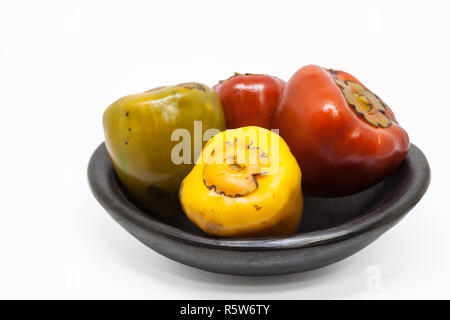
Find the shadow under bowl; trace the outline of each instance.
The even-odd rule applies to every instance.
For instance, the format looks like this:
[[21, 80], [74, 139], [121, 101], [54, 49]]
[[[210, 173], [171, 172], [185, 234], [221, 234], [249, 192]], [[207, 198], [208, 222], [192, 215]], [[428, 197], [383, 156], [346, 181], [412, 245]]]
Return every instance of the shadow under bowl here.
[[162, 255], [190, 266], [218, 273], [253, 276], [287, 274], [311, 270], [325, 266], [352, 255], [368, 245], [393, 226], [409, 211], [416, 205], [427, 189], [430, 179], [430, 170], [427, 160], [419, 148], [412, 144], [406, 158], [396, 171], [379, 183], [363, 192], [340, 198], [321, 198], [305, 197], [303, 218], [297, 233], [291, 236], [263, 238], [229, 239], [218, 238], [207, 235], [189, 221], [184, 214], [173, 214], [169, 219], [164, 213], [158, 214], [157, 210], [146, 210], [139, 207], [127, 193], [116, 174], [103, 142], [92, 155], [88, 168], [88, 178], [91, 189], [95, 197], [106, 210], [121, 226], [146, 245]]

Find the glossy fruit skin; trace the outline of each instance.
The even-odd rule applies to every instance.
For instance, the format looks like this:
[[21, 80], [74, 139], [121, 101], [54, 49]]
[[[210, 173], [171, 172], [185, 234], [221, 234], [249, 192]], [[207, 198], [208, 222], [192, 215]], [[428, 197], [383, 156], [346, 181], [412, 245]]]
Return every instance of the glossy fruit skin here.
[[270, 129], [272, 120], [273, 114], [280, 100], [285, 85], [285, 81], [272, 76], [260, 74], [237, 74], [230, 78], [221, 82], [213, 87], [221, 100], [225, 115], [227, 128], [230, 129], [247, 126], [257, 126]]
[[392, 125], [386, 128], [375, 127], [356, 114], [354, 110], [349, 106], [341, 90], [332, 77], [336, 77], [342, 81], [350, 81], [361, 84], [356, 78], [346, 72], [329, 70], [313, 65], [308, 65], [297, 71], [287, 83], [284, 94], [274, 117], [273, 128], [279, 128], [279, 133], [286, 141], [301, 167], [303, 175], [303, 193], [314, 196], [334, 197], [347, 195], [364, 190], [381, 180], [398, 167], [405, 157], [410, 146], [408, 134], [398, 124], [392, 111], [386, 106], [386, 115], [392, 119]]
[[[303, 198], [301, 188], [301, 172], [296, 160], [289, 150], [288, 146], [279, 135], [263, 128], [257, 127], [243, 127], [237, 129], [227, 130], [213, 137], [205, 146], [202, 152], [203, 161], [198, 160], [195, 166], [181, 184], [179, 196], [183, 209], [190, 220], [205, 232], [211, 235], [225, 237], [255, 237], [289, 235], [295, 233], [301, 220], [303, 208]], [[265, 173], [257, 178], [258, 186], [256, 190], [244, 196], [229, 196], [207, 185], [204, 175], [208, 157], [219, 147], [223, 146], [225, 141], [232, 141], [237, 137], [250, 137], [252, 132], [257, 132], [257, 139], [268, 141], [266, 147], [252, 143], [251, 148], [258, 147], [267, 154], [271, 164], [269, 168], [264, 167]]]
[[[177, 203], [177, 197], [180, 183], [192, 168], [195, 160], [194, 155], [194, 121], [202, 121], [202, 136], [206, 129], [216, 128], [220, 131], [225, 130], [225, 121], [220, 101], [215, 92], [205, 85], [194, 83], [187, 83], [174, 86], [160, 87], [142, 93], [129, 95], [121, 98], [109, 106], [104, 113], [103, 118], [105, 141], [107, 149], [119, 178], [133, 198], [145, 207], [151, 208], [157, 206], [167, 207], [169, 203]], [[185, 129], [189, 131], [191, 140], [191, 163], [174, 164], [171, 155], [174, 146], [181, 142], [172, 140], [172, 133], [177, 129]]]

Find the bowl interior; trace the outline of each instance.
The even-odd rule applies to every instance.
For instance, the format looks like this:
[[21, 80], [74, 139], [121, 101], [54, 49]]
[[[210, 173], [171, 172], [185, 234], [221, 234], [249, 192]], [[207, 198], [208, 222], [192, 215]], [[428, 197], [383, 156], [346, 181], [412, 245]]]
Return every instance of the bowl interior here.
[[110, 158], [103, 142], [92, 155], [88, 170], [89, 184], [96, 198], [109, 213], [126, 229], [136, 235], [134, 231], [139, 228], [141, 235], [157, 232], [171, 238], [183, 242], [202, 246], [241, 250], [254, 249], [270, 250], [272, 248], [296, 248], [321, 244], [351, 237], [396, 221], [409, 211], [420, 199], [425, 192], [430, 180], [430, 169], [424, 154], [413, 144], [401, 165], [391, 174], [382, 181], [367, 190], [346, 197], [332, 198], [321, 198], [305, 197], [303, 217], [296, 235], [287, 237], [274, 237], [255, 239], [227, 239], [208, 236], [187, 219], [179, 204], [175, 202], [161, 211], [155, 206], [150, 209], [141, 208], [127, 193], [124, 186], [120, 182], [115, 172]]
[[[302, 220], [296, 234], [302, 234], [309, 232], [322, 230], [338, 226], [362, 216], [370, 212], [391, 195], [393, 190], [398, 189], [403, 179], [401, 179], [402, 173], [407, 169], [408, 163], [403, 163], [395, 172], [379, 183], [372, 187], [362, 192], [343, 197], [335, 198], [324, 198], [304, 197], [304, 208]], [[179, 203], [173, 205], [169, 217], [167, 214], [167, 207], [163, 209], [152, 208], [152, 209], [140, 207], [127, 193], [126, 189], [120, 182], [116, 174], [114, 173], [114, 179], [126, 198], [142, 211], [158, 221], [176, 228], [185, 232], [205, 237], [216, 238], [206, 234], [191, 222], [183, 212]]]

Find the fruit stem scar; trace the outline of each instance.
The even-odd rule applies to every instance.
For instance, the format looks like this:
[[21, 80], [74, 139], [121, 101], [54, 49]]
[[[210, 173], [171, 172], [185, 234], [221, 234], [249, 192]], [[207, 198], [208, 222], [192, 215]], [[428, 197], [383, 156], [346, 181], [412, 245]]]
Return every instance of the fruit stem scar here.
[[392, 125], [393, 121], [386, 113], [387, 106], [372, 92], [361, 84], [353, 81], [348, 80], [342, 81], [337, 77], [338, 71], [330, 70], [328, 71], [332, 74], [335, 82], [342, 92], [348, 104], [358, 117], [373, 126], [379, 128], [387, 128]]
[[[207, 160], [203, 172], [203, 182], [206, 188], [213, 191], [222, 196], [234, 197], [243, 197], [248, 195], [258, 189], [259, 185], [257, 180], [269, 174], [269, 171], [263, 169], [268, 167], [270, 162], [267, 154], [258, 147], [252, 147], [254, 141], [251, 141], [247, 144], [235, 138], [233, 145], [230, 141], [225, 141], [225, 145], [228, 149], [225, 157], [221, 159], [217, 159], [214, 154], [215, 148], [211, 153], [210, 159]], [[243, 151], [247, 150], [244, 163], [238, 163], [237, 155], [239, 147]], [[258, 155], [256, 163], [253, 163], [248, 155], [249, 150], [258, 150]]]

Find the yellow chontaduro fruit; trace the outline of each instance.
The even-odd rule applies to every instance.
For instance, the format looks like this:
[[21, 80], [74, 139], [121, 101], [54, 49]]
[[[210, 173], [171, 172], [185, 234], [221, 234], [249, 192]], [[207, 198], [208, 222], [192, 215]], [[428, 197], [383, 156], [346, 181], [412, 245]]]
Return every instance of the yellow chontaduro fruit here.
[[212, 235], [226, 237], [244, 237], [289, 235], [295, 233], [301, 220], [303, 207], [303, 200], [301, 188], [301, 172], [299, 166], [284, 140], [278, 134], [262, 128], [253, 126], [224, 131], [216, 135], [206, 144], [193, 169], [184, 179], [180, 187], [179, 197], [183, 208], [188, 218], [205, 232]]

